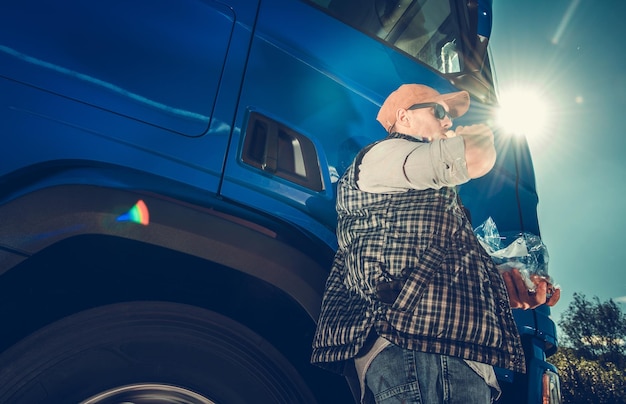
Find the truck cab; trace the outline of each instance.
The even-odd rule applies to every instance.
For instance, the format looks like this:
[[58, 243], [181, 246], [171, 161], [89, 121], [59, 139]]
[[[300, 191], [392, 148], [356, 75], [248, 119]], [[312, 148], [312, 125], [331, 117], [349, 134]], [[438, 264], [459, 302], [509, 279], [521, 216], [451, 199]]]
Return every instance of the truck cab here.
[[[150, 397], [189, 403], [322, 403], [358, 401], [360, 392], [352, 374], [339, 378], [308, 363], [324, 285], [336, 246], [335, 183], [361, 147], [386, 135], [374, 118], [384, 98], [402, 83], [423, 83], [443, 92], [465, 89], [472, 95], [472, 108], [457, 124], [488, 121], [498, 104], [487, 48], [491, 14], [491, 1], [423, 0], [162, 0], [71, 0], [60, 2], [25, 0], [4, 4], [0, 16], [0, 322], [0, 402], [31, 403], [138, 401]], [[491, 216], [502, 231], [539, 233], [532, 159], [525, 141], [496, 130], [498, 161], [490, 174], [461, 187], [460, 192], [476, 224]], [[515, 313], [528, 357], [527, 374], [498, 372], [505, 402], [535, 403], [558, 388], [558, 374], [545, 359], [557, 349], [556, 334], [547, 306]]]

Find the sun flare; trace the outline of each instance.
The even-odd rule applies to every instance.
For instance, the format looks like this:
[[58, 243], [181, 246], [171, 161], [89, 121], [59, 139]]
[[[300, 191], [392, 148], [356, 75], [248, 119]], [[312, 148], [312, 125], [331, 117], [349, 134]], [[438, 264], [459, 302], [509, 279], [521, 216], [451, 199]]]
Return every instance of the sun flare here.
[[534, 137], [543, 135], [546, 130], [546, 124], [548, 120], [550, 103], [542, 96], [541, 92], [531, 88], [523, 88], [519, 87], [502, 92], [500, 98], [500, 107], [497, 113], [496, 118], [497, 123], [508, 132], [518, 135], [523, 135], [527, 137]]

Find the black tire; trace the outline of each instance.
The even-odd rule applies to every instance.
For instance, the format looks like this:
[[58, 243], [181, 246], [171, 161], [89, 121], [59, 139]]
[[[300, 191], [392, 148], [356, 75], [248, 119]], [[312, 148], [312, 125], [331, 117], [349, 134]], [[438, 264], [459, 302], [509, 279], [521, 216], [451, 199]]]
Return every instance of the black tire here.
[[[290, 363], [268, 342], [247, 328], [217, 313], [196, 307], [164, 302], [130, 302], [100, 307], [82, 312], [53, 323], [21, 341], [0, 356], [0, 402], [17, 404], [76, 403], [92, 398], [90, 404], [114, 402], [111, 395], [120, 402], [235, 403], [311, 403], [316, 402], [306, 384]], [[152, 401], [141, 401], [141, 397], [151, 397]], [[171, 400], [175, 395], [178, 401]]]

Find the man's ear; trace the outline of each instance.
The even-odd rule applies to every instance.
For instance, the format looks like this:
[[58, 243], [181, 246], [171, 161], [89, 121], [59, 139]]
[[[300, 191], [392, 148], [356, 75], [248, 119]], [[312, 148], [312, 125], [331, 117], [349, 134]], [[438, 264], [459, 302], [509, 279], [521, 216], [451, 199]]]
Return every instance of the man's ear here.
[[401, 123], [403, 126], [407, 126], [408, 122], [407, 110], [402, 108], [399, 108], [396, 112], [396, 123]]

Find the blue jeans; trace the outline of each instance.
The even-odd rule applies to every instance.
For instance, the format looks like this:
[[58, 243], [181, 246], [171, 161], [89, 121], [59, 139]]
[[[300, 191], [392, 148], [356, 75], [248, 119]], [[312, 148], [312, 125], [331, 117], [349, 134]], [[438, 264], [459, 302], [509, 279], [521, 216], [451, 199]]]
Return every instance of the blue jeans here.
[[483, 378], [468, 366], [463, 359], [447, 356], [406, 350], [391, 344], [375, 357], [366, 373], [366, 381], [367, 385], [374, 395], [377, 404], [477, 404], [481, 403], [488, 404], [492, 402], [491, 389], [486, 383]]

